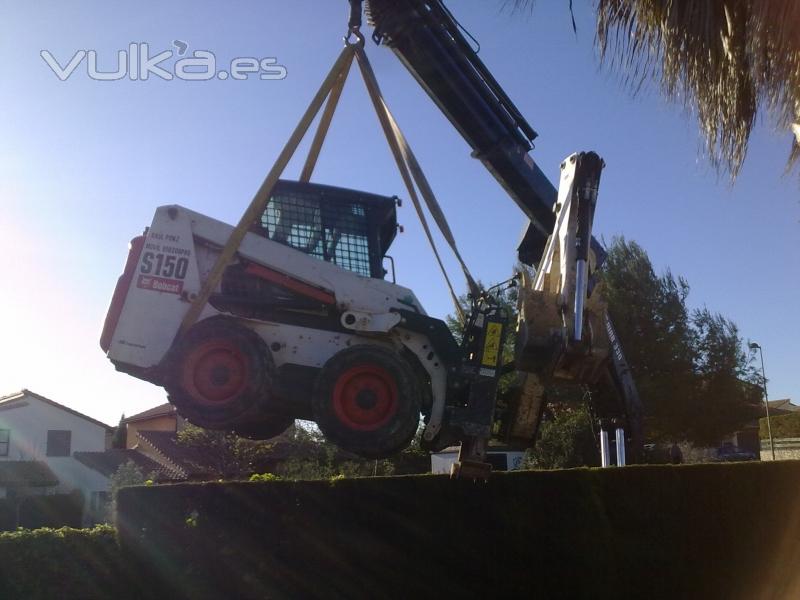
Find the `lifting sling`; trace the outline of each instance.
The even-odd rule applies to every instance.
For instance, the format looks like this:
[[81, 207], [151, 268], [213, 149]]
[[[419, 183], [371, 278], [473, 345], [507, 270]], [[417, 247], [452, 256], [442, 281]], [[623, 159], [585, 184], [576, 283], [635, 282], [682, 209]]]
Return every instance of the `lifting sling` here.
[[[383, 98], [374, 73], [363, 48], [364, 40], [357, 26], [351, 26], [345, 39], [345, 45], [272, 167], [222, 249], [199, 294], [194, 299], [181, 324], [181, 334], [185, 333], [197, 320], [210, 297], [218, 285], [225, 269], [229, 265], [252, 224], [266, 208], [275, 185], [324, 103], [326, 103], [300, 176], [301, 181], [309, 182], [334, 114], [353, 60], [357, 60], [361, 74], [389, 146], [427, 238], [444, 277], [459, 318], [464, 322], [464, 314], [440, 256], [418, 195], [418, 190], [440, 231], [455, 255], [464, 273], [470, 294], [477, 298], [480, 290], [458, 250], [455, 239], [438, 202], [421, 168]], [[349, 42], [354, 35], [355, 41]]]

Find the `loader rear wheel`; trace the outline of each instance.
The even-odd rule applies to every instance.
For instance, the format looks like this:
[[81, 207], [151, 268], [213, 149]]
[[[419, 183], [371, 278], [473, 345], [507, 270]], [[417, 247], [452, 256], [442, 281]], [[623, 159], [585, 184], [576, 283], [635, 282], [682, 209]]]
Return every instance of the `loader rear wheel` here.
[[318, 376], [312, 400], [313, 413], [315, 420], [325, 436], [343, 449], [368, 458], [381, 458], [392, 454], [406, 447], [416, 432], [419, 422], [422, 399], [420, 387], [408, 362], [397, 352], [377, 345], [359, 345], [340, 351], [327, 362]]
[[271, 392], [274, 368], [270, 352], [263, 340], [255, 333], [226, 317], [214, 317], [197, 323], [176, 344], [170, 354], [165, 381], [169, 399], [178, 409], [181, 414], [194, 424], [211, 429], [225, 429], [248, 426], [264, 421], [265, 414], [273, 412]]

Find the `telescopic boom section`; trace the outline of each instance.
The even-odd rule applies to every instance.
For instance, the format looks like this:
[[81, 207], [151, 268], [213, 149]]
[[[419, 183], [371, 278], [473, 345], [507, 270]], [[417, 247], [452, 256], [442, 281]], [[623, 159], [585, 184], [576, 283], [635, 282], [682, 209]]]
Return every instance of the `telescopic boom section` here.
[[479, 159], [530, 219], [530, 225], [518, 249], [520, 260], [528, 265], [538, 262], [556, 220], [552, 210], [558, 191], [530, 157], [531, 142], [537, 135], [488, 70], [462, 34], [456, 21], [440, 0], [367, 0], [367, 16], [375, 29], [373, 39], [390, 47], [473, 149], [473, 156]]

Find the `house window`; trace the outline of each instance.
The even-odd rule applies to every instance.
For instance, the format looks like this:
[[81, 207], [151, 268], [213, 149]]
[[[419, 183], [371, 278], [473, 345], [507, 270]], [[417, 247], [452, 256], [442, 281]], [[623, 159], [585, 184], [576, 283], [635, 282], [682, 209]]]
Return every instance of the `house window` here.
[[47, 435], [47, 444], [46, 455], [52, 457], [57, 457], [70, 456], [71, 436], [71, 430], [48, 430]]
[[0, 429], [0, 457], [6, 457], [9, 455], [10, 437], [10, 429]]

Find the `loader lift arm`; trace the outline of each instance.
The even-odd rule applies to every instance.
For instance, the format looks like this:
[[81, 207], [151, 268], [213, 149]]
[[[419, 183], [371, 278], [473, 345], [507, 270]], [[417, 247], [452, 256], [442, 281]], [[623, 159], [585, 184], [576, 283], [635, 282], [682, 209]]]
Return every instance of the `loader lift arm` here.
[[[606, 252], [590, 233], [602, 161], [595, 153], [581, 153], [571, 156], [572, 168], [564, 165], [558, 191], [530, 156], [537, 133], [512, 102], [464, 36], [461, 27], [441, 0], [367, 0], [366, 9], [369, 22], [374, 28], [372, 40], [390, 47], [473, 150], [472, 156], [478, 158], [530, 220], [517, 250], [519, 262], [536, 267], [538, 276], [520, 291], [522, 343], [518, 343], [515, 358], [520, 375], [519, 396], [511, 405], [511, 423], [502, 435], [506, 441], [533, 442], [546, 401], [545, 388], [553, 380], [565, 379], [586, 384], [602, 409], [599, 421], [620, 418], [627, 422], [631, 458], [636, 459], [642, 444], [640, 401], [600, 293], [589, 299], [595, 282], [592, 273], [602, 264]], [[561, 253], [552, 254], [556, 245], [561, 246]], [[561, 331], [555, 334], [553, 325], [561, 325]]]

